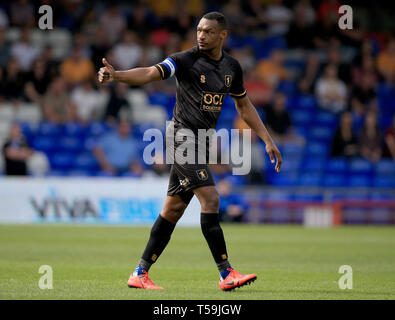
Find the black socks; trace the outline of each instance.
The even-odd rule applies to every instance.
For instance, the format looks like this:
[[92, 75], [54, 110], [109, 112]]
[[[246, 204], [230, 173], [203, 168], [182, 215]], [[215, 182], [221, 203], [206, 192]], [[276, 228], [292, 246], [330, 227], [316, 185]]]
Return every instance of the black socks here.
[[219, 217], [218, 213], [205, 213], [201, 212], [201, 229], [210, 249], [214, 259], [220, 272], [224, 271], [228, 268], [230, 268], [230, 263], [229, 265], [228, 259], [225, 241], [223, 233], [219, 223]]
[[[219, 223], [219, 215], [216, 213], [205, 213], [201, 212], [201, 229], [210, 249], [214, 259], [220, 272], [225, 271], [232, 266], [229, 265], [224, 235]], [[175, 227], [175, 225], [159, 215], [159, 216], [152, 227], [149, 240], [138, 266], [148, 272], [151, 266], [159, 257], [167, 245], [171, 237], [171, 235]]]
[[160, 214], [153, 226], [151, 230], [150, 237], [139, 264], [139, 266], [148, 271], [151, 265], [156, 261], [167, 245], [171, 237], [171, 235], [176, 225], [164, 219]]

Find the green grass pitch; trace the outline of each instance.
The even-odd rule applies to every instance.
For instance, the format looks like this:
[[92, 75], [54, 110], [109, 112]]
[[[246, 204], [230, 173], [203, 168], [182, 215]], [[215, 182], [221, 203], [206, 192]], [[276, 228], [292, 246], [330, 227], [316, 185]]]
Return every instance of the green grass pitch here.
[[[149, 235], [150, 227], [68, 226], [64, 225], [0, 226], [0, 299], [180, 299], [261, 299], [395, 299], [395, 227], [352, 226], [327, 229], [307, 229], [301, 226], [279, 226], [233, 225], [223, 224], [231, 264], [242, 273], [257, 273], [258, 279], [253, 284], [230, 292], [222, 292], [218, 286], [218, 272], [199, 228], [177, 227], [167, 248], [149, 272], [156, 285], [164, 286], [165, 290], [155, 291], [127, 288], [126, 282], [141, 255]], [[339, 275], [338, 270], [341, 265], [350, 265], [353, 270], [353, 289], [340, 290], [338, 286]], [[39, 279], [42, 275], [37, 272], [41, 265], [50, 265], [53, 270], [53, 290], [41, 290], [38, 286]]]

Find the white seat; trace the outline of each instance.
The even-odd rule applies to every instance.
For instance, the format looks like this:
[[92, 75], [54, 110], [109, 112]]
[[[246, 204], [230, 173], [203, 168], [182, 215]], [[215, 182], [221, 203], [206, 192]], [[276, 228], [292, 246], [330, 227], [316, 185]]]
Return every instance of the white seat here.
[[16, 115], [16, 119], [20, 121], [25, 121], [31, 123], [36, 123], [40, 121], [41, 119], [41, 111], [39, 107], [37, 105], [33, 104], [24, 104], [26, 105], [21, 105], [18, 109]]
[[128, 101], [130, 104], [132, 109], [145, 109], [149, 106], [148, 97], [144, 90], [136, 89], [131, 89], [133, 90], [129, 90], [126, 96]]
[[11, 104], [3, 104], [1, 105], [0, 106], [0, 122], [6, 122], [13, 121], [15, 117], [15, 111]]

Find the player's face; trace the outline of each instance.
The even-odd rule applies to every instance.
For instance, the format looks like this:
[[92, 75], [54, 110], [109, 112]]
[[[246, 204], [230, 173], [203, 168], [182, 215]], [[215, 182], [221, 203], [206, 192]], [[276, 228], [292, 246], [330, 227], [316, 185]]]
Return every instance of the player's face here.
[[226, 30], [222, 29], [216, 20], [211, 20], [202, 18], [199, 23], [197, 27], [197, 40], [199, 49], [203, 51], [210, 51], [221, 46], [226, 36]]

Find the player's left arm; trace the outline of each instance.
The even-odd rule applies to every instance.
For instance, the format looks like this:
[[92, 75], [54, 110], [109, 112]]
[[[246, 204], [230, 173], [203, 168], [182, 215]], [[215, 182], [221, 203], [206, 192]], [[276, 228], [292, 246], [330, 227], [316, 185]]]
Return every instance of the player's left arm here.
[[276, 159], [276, 163], [275, 170], [279, 173], [282, 163], [282, 157], [280, 152], [262, 121], [260, 118], [258, 113], [255, 108], [252, 104], [247, 95], [244, 95], [242, 98], [233, 97], [237, 111], [242, 119], [244, 120], [251, 129], [255, 131], [258, 136], [265, 142], [266, 146], [266, 151], [268, 154], [272, 163], [274, 163], [274, 156]]

